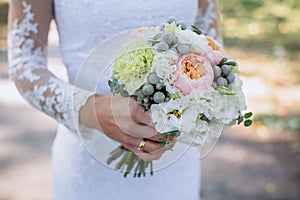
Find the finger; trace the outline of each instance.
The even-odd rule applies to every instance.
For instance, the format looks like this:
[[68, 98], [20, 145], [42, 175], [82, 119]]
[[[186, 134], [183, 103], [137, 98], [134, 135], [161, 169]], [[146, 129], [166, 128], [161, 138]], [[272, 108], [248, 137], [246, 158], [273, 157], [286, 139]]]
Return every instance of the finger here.
[[151, 141], [149, 140], [144, 141], [146, 142], [144, 146], [144, 151], [149, 153], [154, 154], [160, 151], [164, 152], [165, 150], [166, 152], [166, 149], [160, 146], [162, 143], [163, 145], [163, 143]]
[[123, 146], [127, 149], [131, 151], [140, 158], [145, 161], [151, 161], [157, 159], [158, 155], [150, 154], [152, 153], [147, 153], [143, 151], [138, 150], [135, 146], [130, 145], [126, 144], [123, 144]]
[[151, 118], [151, 115], [149, 111], [145, 112], [144, 107], [136, 102], [131, 101], [129, 105], [129, 111], [130, 115], [134, 122], [138, 123], [136, 124], [141, 124], [146, 125], [151, 127], [155, 127], [155, 125]]
[[132, 138], [128, 138], [126, 142], [128, 143], [126, 144], [133, 146], [137, 149], [139, 149], [140, 145], [142, 141], [145, 141], [144, 148], [143, 146], [143, 151], [149, 153], [154, 153], [158, 151], [163, 151], [161, 150], [165, 151], [166, 150], [162, 147], [158, 145], [162, 144], [163, 143], [147, 140], [146, 140], [138, 138], [130, 137]]
[[131, 136], [139, 138], [143, 137], [144, 138], [148, 138], [153, 136], [159, 133], [153, 128], [145, 125], [140, 125], [133, 122], [134, 123], [129, 123], [127, 124], [122, 128], [125, 133]]

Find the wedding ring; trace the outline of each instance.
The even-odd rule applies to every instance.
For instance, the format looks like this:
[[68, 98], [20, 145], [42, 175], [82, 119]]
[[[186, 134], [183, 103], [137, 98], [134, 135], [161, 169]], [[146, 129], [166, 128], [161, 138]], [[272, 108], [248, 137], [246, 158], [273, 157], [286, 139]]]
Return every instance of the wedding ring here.
[[145, 146], [146, 142], [143, 138], [139, 145], [138, 149], [139, 151], [143, 151]]

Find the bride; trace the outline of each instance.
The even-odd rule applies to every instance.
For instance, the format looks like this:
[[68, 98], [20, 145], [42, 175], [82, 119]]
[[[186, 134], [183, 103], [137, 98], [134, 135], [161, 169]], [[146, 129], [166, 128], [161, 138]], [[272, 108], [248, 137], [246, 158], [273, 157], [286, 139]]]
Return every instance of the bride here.
[[[140, 27], [155, 26], [163, 22], [171, 15], [184, 20], [190, 25], [195, 22], [205, 33], [221, 42], [221, 36], [218, 26], [218, 14], [215, 0], [174, 0], [170, 1], [152, 0], [111, 0], [107, 1], [91, 0], [45, 0], [41, 1], [33, 0], [10, 0], [9, 33], [8, 38], [10, 74], [20, 92], [33, 106], [54, 118], [60, 123], [52, 149], [52, 158], [54, 178], [54, 200], [91, 200], [156, 199], [195, 200], [200, 198], [200, 163], [195, 150], [188, 150], [181, 158], [168, 167], [155, 172], [154, 176], [138, 179], [130, 177], [125, 178], [118, 172], [109, 168], [96, 160], [87, 150], [80, 140], [77, 127], [81, 126], [96, 129], [133, 152], [144, 160], [158, 160], [166, 151], [159, 146], [157, 134], [150, 119], [149, 113], [142, 112], [143, 108], [136, 103], [127, 104], [125, 97], [113, 96], [104, 91], [99, 93], [85, 89], [81, 85], [75, 86], [76, 77], [81, 65], [94, 47], [109, 37], [120, 32]], [[69, 76], [69, 84], [60, 80], [47, 70], [47, 63], [46, 56], [49, 25], [52, 18], [56, 22], [60, 38], [61, 54]], [[111, 107], [111, 101], [118, 102]], [[146, 143], [143, 142], [143, 137], [147, 138]], [[113, 112], [119, 114], [113, 117]]]

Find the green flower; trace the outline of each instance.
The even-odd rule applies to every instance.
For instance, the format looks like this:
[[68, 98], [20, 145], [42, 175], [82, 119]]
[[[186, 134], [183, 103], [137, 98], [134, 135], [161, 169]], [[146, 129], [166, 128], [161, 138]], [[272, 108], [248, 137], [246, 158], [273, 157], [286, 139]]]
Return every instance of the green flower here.
[[154, 57], [154, 53], [150, 44], [144, 42], [140, 40], [134, 40], [121, 49], [116, 60], [115, 61], [113, 67], [113, 73], [114, 78], [118, 79], [122, 84], [125, 84], [125, 88], [131, 96], [135, 91], [144, 83], [144, 79], [151, 70], [152, 64]]
[[174, 22], [170, 23], [172, 24], [166, 23], [165, 26], [164, 31], [167, 32], [169, 32], [174, 33], [178, 28], [177, 29], [177, 24]]

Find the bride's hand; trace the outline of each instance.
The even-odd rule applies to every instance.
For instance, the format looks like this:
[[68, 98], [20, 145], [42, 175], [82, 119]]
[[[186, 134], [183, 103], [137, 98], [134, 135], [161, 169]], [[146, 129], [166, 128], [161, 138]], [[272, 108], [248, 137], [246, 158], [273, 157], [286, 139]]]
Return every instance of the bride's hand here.
[[[166, 149], [159, 146], [160, 142], [152, 121], [149, 112], [144, 112], [142, 106], [130, 98], [125, 98], [118, 95], [94, 95], [88, 99], [86, 104], [80, 111], [80, 123], [86, 126], [97, 129], [105, 133], [109, 137], [119, 142], [126, 148], [130, 150], [144, 160], [147, 161], [159, 159], [166, 150]], [[137, 150], [143, 138], [147, 138], [143, 151]], [[168, 146], [171, 148], [175, 144]]]

